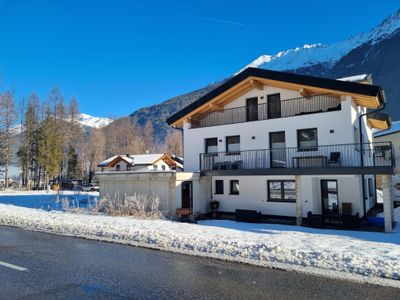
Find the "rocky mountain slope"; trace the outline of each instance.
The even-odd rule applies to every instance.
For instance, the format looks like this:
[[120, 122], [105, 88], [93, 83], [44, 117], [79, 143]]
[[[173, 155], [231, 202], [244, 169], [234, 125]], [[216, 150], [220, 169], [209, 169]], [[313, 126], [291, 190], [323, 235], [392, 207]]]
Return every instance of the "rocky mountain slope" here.
[[[400, 10], [390, 16], [369, 32], [359, 34], [344, 41], [331, 44], [315, 44], [282, 51], [274, 55], [262, 55], [243, 68], [250, 66], [269, 69], [330, 78], [337, 78], [364, 73], [372, 74], [374, 83], [384, 87], [388, 101], [387, 109], [393, 120], [400, 120]], [[195, 91], [169, 99], [159, 104], [143, 108], [133, 112], [129, 117], [143, 125], [148, 119], [153, 122], [158, 139], [162, 140], [169, 129], [165, 119], [185, 106], [191, 103], [221, 84], [224, 80]]]

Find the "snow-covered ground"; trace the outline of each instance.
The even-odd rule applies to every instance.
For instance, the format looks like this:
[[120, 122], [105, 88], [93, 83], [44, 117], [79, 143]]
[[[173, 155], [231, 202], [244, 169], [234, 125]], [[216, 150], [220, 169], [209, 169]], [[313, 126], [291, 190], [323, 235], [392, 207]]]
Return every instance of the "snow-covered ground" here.
[[380, 233], [314, 229], [294, 226], [241, 223], [217, 220], [202, 221], [198, 224], [181, 223], [165, 220], [146, 220], [127, 217], [116, 217], [55, 211], [50, 212], [11, 205], [0, 204], [0, 224], [19, 227], [25, 229], [128, 244], [158, 249], [248, 263], [256, 265], [273, 267], [325, 274], [335, 274], [345, 278], [351, 274], [358, 278], [365, 278], [369, 281], [373, 278], [386, 278], [400, 280], [400, 232]]

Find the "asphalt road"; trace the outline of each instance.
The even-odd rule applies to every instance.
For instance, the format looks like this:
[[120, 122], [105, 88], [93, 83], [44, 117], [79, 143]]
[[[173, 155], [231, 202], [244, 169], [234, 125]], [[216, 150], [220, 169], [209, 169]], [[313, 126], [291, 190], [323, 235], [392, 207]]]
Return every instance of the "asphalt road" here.
[[[400, 299], [400, 289], [398, 289], [331, 279], [292, 272], [262, 268], [215, 260], [114, 244], [26, 231], [20, 229], [0, 226], [0, 299], [154, 299], [326, 299]], [[24, 271], [14, 269], [13, 266], [5, 266], [4, 262], [28, 269]]]

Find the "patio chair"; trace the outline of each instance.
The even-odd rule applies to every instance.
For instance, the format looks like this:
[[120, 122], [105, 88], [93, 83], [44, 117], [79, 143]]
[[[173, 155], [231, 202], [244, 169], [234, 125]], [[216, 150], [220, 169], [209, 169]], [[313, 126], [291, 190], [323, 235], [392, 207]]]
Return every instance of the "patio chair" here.
[[354, 214], [356, 215], [342, 215], [342, 226], [343, 228], [354, 229], [358, 229], [360, 228], [361, 222], [359, 217], [359, 213]]
[[315, 214], [313, 214], [310, 210], [307, 215], [307, 223], [309, 227], [320, 228], [325, 228], [325, 222], [324, 217], [323, 215]]
[[330, 154], [329, 165], [336, 164], [339, 168], [341, 165], [341, 153], [339, 152], [331, 152]]
[[343, 215], [352, 215], [352, 203], [347, 203], [343, 202], [342, 205], [342, 210], [341, 210]]

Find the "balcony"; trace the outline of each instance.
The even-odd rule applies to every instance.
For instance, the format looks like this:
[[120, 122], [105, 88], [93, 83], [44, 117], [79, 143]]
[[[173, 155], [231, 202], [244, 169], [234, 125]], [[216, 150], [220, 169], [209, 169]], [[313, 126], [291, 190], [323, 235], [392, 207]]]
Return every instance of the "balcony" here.
[[305, 149], [300, 149], [296, 147], [288, 148], [252, 150], [247, 150], [232, 152], [228, 152], [204, 153], [200, 154], [200, 169], [203, 173], [216, 174], [260, 174], [282, 175], [341, 174], [382, 174], [393, 173], [394, 161], [394, 157], [391, 142], [374, 142], [376, 143], [326, 145]]
[[201, 114], [194, 116], [191, 120], [191, 128], [198, 128], [247, 122], [251, 121], [264, 120], [297, 116], [341, 110], [340, 96], [328, 95], [316, 95], [308, 97], [304, 97], [282, 100], [277, 102], [265, 103], [256, 105], [252, 105], [234, 108], [219, 110]]

